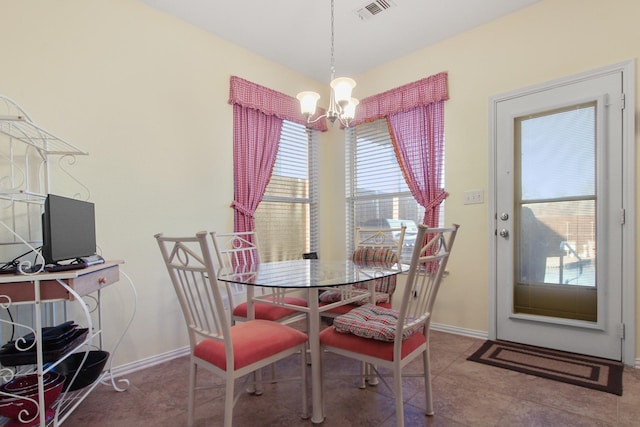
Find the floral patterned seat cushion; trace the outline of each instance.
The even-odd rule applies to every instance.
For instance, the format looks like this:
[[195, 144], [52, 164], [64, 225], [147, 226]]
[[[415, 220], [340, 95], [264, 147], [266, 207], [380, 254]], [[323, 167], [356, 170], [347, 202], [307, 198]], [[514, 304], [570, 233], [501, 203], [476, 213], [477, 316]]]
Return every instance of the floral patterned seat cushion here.
[[[334, 329], [338, 332], [345, 333], [350, 333], [361, 337], [390, 342], [394, 341], [395, 337], [398, 320], [398, 310], [381, 307], [369, 303], [356, 308], [345, 314], [339, 316], [334, 319], [333, 324]], [[403, 331], [403, 340], [422, 330], [423, 326], [421, 324]]]

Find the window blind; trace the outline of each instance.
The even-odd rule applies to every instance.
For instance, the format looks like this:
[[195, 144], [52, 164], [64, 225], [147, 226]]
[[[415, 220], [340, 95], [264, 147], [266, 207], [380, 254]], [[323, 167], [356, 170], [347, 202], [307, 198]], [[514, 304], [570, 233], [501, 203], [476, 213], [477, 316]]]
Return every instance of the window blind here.
[[315, 131], [306, 129], [305, 126], [284, 120], [276, 161], [271, 178], [262, 201], [255, 213], [256, 230], [258, 234], [262, 261], [275, 261], [302, 258], [303, 253], [317, 250], [317, 191], [318, 168], [317, 159], [317, 136]]

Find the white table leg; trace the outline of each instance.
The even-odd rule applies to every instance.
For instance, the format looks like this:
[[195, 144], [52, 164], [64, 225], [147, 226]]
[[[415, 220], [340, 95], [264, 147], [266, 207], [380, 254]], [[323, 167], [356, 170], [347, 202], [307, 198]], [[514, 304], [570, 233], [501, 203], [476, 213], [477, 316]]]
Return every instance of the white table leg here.
[[322, 376], [322, 357], [320, 349], [319, 337], [320, 327], [320, 319], [318, 301], [318, 290], [314, 288], [310, 288], [308, 292], [309, 324], [309, 329], [308, 333], [311, 362], [312, 384], [312, 413], [311, 422], [318, 425], [324, 421], [324, 406]]
[[[365, 388], [365, 382], [368, 382], [370, 385], [375, 386], [379, 384], [378, 378], [371, 364], [362, 363], [362, 367], [363, 375], [362, 384], [361, 388]], [[376, 304], [375, 291], [375, 283], [373, 280], [368, 283], [368, 289], [370, 293], [371, 298], [370, 302], [375, 305]]]
[[[255, 320], [255, 312], [254, 291], [254, 286], [246, 286], [247, 318], [249, 320]], [[250, 385], [247, 389], [247, 393], [258, 395], [262, 395], [263, 391], [261, 382], [262, 382], [262, 370], [258, 370], [253, 373], [254, 379], [254, 384]]]

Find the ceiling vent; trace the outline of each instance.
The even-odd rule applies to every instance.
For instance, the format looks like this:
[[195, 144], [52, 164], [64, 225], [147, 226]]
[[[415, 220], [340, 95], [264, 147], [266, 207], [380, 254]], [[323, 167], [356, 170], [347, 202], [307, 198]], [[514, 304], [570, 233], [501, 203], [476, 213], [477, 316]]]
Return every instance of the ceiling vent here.
[[381, 13], [397, 5], [392, 0], [375, 0], [375, 1], [368, 3], [357, 9], [355, 11], [359, 18], [364, 21], [368, 20]]

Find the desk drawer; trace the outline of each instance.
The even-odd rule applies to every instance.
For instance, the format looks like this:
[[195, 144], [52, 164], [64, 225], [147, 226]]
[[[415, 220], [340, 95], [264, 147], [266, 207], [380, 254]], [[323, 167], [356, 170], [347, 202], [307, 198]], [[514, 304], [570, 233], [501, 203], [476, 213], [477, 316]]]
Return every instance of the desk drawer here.
[[[118, 264], [109, 264], [87, 268], [84, 270], [77, 272], [77, 277], [61, 279], [66, 283], [81, 296], [89, 294], [116, 282], [119, 281], [119, 268]], [[20, 282], [0, 283], [0, 296], [3, 295], [11, 299], [11, 303], [35, 302], [34, 282], [30, 281], [22, 281]], [[42, 280], [40, 283], [40, 301], [65, 300], [74, 300], [74, 297], [56, 280]], [[3, 298], [0, 302], [8, 302]], [[19, 277], [24, 280], [25, 276]]]
[[[119, 268], [116, 264], [107, 268], [102, 269], [87, 274], [83, 274], [76, 278], [65, 280], [80, 296], [83, 296], [94, 292], [118, 281], [119, 281]], [[56, 286], [63, 289], [66, 294], [68, 292], [54, 280], [52, 284], [50, 281], [44, 281], [43, 287], [47, 286], [51, 283], [52, 286]], [[73, 300], [72, 294], [67, 296], [68, 300]]]

